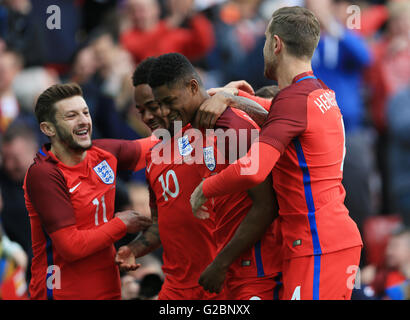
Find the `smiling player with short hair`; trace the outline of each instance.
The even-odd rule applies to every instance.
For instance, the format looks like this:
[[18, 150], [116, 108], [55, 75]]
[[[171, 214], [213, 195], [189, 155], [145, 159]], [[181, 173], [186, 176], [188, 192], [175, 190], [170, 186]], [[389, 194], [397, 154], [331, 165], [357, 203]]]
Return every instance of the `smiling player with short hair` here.
[[39, 151], [25, 177], [24, 186], [26, 205], [29, 213], [32, 233], [33, 258], [32, 263], [32, 276], [29, 288], [31, 299], [121, 299], [119, 271], [114, 261], [115, 253], [114, 243], [128, 233], [135, 233], [151, 225], [151, 220], [130, 210], [114, 214], [115, 183], [117, 170], [138, 170], [143, 168], [145, 155], [155, 141], [149, 138], [132, 141], [103, 139], [91, 141], [92, 122], [87, 105], [82, 96], [81, 88], [76, 84], [57, 84], [44, 91], [37, 100], [35, 111], [41, 130], [50, 139], [50, 143], [43, 146]]

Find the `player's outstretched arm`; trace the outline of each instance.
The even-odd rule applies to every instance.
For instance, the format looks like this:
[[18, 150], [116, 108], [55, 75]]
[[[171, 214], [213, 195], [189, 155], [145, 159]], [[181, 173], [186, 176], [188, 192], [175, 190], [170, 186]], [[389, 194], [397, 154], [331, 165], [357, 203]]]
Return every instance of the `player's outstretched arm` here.
[[236, 192], [244, 191], [261, 183], [265, 180], [272, 170], [280, 156], [280, 152], [275, 148], [268, 144], [261, 142], [255, 141], [246, 155], [233, 163], [219, 173], [204, 180], [198, 185], [192, 194], [190, 201], [194, 215], [198, 218], [202, 218], [200, 208], [206, 201], [212, 197], [222, 196], [228, 194]]
[[229, 266], [245, 252], [251, 248], [262, 236], [266, 231], [273, 221], [277, 214], [278, 208], [272, 186], [271, 175], [264, 182], [248, 191], [249, 196], [253, 199], [253, 204], [249, 212], [239, 226], [231, 240], [222, 250], [200, 276], [199, 283], [206, 291], [219, 293], [223, 285]]
[[152, 221], [152, 225], [147, 229], [144, 232], [131, 242], [128, 245], [120, 247], [115, 257], [115, 261], [119, 266], [122, 270], [127, 271], [138, 269], [139, 265], [135, 261], [136, 258], [143, 256], [153, 251], [159, 247], [161, 243], [159, 235], [158, 222], [158, 214], [156, 208], [151, 208]]
[[137, 171], [142, 169], [145, 167], [146, 163], [145, 159], [147, 154], [153, 146], [160, 141], [153, 135], [152, 136], [135, 140], [106, 139], [98, 139], [93, 141], [94, 145], [107, 151], [113, 154], [117, 158], [118, 162], [118, 170], [127, 170]]
[[215, 88], [211, 88], [207, 90], [207, 93], [212, 96], [218, 92], [222, 92], [221, 91], [229, 93], [234, 95], [238, 95], [240, 89], [241, 90], [251, 95], [255, 95], [254, 89], [252, 87], [247, 81], [243, 80], [240, 80], [236, 81], [232, 81], [223, 87]]
[[135, 233], [148, 228], [151, 224], [151, 219], [145, 217], [131, 210], [127, 210], [116, 214], [115, 218], [96, 228], [82, 230], [73, 225], [61, 228], [49, 234], [57, 250], [65, 260], [73, 262], [93, 254], [111, 245], [125, 235], [126, 232], [131, 233]]
[[77, 225], [75, 213], [64, 177], [60, 171], [53, 166], [47, 163], [43, 165], [33, 165], [29, 170], [26, 177], [25, 188], [27, 203], [31, 206], [38, 216], [44, 230], [50, 237], [56, 250], [65, 260], [70, 262], [78, 260], [93, 254], [111, 245], [123, 237], [128, 232], [137, 232], [145, 229], [151, 224], [151, 220], [141, 216], [130, 210], [122, 213], [120, 217], [117, 216], [105, 223], [95, 228], [87, 229], [79, 229]]
[[211, 97], [203, 102], [196, 114], [194, 124], [196, 127], [207, 128], [213, 128], [217, 120], [226, 109], [228, 106], [245, 111], [260, 127], [264, 123], [269, 113], [260, 105], [254, 101], [245, 97], [237, 96], [222, 91], [215, 94]]

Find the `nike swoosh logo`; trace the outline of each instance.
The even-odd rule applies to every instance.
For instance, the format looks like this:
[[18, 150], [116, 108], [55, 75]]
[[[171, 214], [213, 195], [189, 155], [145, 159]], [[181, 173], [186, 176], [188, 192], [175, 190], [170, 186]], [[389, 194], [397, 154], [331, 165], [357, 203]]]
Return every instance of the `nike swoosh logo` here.
[[152, 164], [152, 161], [150, 164], [146, 169], [149, 174]]
[[70, 194], [71, 193], [74, 192], [81, 183], [80, 181], [77, 185], [72, 188], [69, 189]]

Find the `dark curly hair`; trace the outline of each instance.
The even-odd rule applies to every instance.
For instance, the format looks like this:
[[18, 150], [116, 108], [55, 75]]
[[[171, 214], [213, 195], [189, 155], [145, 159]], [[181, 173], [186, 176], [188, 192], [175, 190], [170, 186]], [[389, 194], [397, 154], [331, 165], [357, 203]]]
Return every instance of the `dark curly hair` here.
[[202, 82], [198, 73], [188, 59], [184, 55], [177, 53], [170, 53], [159, 56], [154, 63], [149, 74], [148, 79], [148, 83], [152, 89], [163, 85], [171, 86], [183, 80], [183, 84], [187, 84], [191, 79], [196, 79], [202, 87]]
[[157, 58], [155, 57], [148, 57], [139, 64], [136, 68], [133, 74], [132, 78], [132, 82], [134, 86], [135, 87], [142, 84], [148, 84], [148, 77], [150, 73], [152, 67]]

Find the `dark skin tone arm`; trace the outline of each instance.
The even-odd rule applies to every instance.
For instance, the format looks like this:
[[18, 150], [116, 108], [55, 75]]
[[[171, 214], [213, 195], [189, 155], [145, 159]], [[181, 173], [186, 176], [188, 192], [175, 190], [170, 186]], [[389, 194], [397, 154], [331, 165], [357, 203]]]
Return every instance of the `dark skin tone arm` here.
[[230, 106], [243, 111], [249, 115], [258, 125], [258, 126], [262, 127], [262, 126], [267, 118], [268, 114], [268, 111], [267, 111], [257, 103], [245, 97], [237, 96], [233, 96], [230, 98], [234, 99], [230, 102]]
[[246, 113], [261, 127], [265, 121], [269, 113], [264, 108], [254, 101], [244, 97], [237, 96], [224, 92], [219, 92], [203, 102], [196, 114], [194, 123], [196, 127], [209, 128], [213, 128], [220, 115], [225, 111], [228, 106], [244, 111]]
[[202, 273], [199, 279], [199, 284], [206, 290], [212, 293], [219, 293], [223, 286], [229, 266], [256, 243], [267, 230], [277, 216], [278, 212], [278, 207], [272, 186], [272, 179], [270, 175], [264, 182], [248, 191], [249, 195], [253, 201], [253, 205], [239, 226], [231, 240], [222, 250], [213, 261]]
[[115, 262], [119, 265], [120, 269], [125, 271], [136, 270], [140, 265], [135, 263], [135, 259], [139, 257], [143, 256], [151, 252], [160, 247], [161, 243], [159, 235], [158, 222], [158, 213], [156, 208], [151, 208], [152, 224], [149, 228], [145, 230], [142, 234], [127, 245], [123, 246], [119, 248], [115, 258]]

